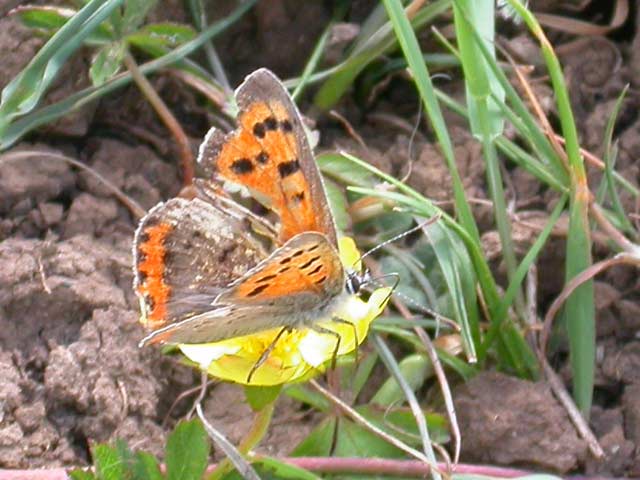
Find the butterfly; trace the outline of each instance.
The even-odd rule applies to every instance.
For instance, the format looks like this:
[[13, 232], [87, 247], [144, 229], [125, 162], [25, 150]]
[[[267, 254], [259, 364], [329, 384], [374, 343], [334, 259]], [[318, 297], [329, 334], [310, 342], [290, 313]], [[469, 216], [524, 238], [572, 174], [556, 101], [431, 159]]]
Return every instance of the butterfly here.
[[[281, 327], [281, 332], [295, 328], [307, 327], [336, 336], [336, 353], [340, 340], [339, 335], [316, 324], [321, 320], [331, 319], [341, 302], [357, 293], [365, 280], [364, 274], [344, 268], [338, 255], [336, 226], [330, 210], [324, 185], [295, 104], [278, 78], [268, 70], [260, 69], [249, 75], [235, 93], [239, 111], [237, 129], [227, 134], [213, 127], [200, 147], [198, 161], [207, 178], [194, 181], [191, 198], [175, 198], [153, 207], [140, 222], [134, 237], [134, 288], [140, 302], [142, 324], [151, 331], [140, 344], [215, 342]], [[229, 185], [248, 193], [276, 216], [276, 220], [258, 216], [227, 193]]]

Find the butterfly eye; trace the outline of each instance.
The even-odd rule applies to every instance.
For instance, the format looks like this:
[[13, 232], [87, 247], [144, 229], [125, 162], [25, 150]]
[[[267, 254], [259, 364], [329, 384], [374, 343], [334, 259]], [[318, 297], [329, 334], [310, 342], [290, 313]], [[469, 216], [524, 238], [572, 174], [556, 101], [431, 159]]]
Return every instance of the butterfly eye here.
[[347, 274], [346, 284], [345, 287], [348, 293], [353, 295], [358, 294], [362, 285], [362, 279], [359, 273], [350, 270]]

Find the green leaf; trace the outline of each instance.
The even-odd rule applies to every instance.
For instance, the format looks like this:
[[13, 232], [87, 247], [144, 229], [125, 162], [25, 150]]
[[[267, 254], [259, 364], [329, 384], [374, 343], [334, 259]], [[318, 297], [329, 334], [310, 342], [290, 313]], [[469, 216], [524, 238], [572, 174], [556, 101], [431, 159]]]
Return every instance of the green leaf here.
[[257, 412], [261, 410], [266, 406], [271, 404], [276, 401], [282, 389], [282, 385], [270, 386], [252, 386], [248, 385], [244, 387], [246, 399], [253, 411]]
[[337, 421], [335, 417], [327, 417], [316, 426], [312, 431], [291, 453], [292, 456], [308, 457], [315, 456], [321, 457], [330, 455]]
[[324, 183], [330, 207], [337, 229], [344, 232], [350, 228], [351, 220], [347, 210], [347, 201], [343, 189], [334, 182], [330, 180], [325, 179]]
[[133, 32], [141, 25], [149, 12], [156, 4], [157, 0], [127, 0], [122, 21], [122, 25], [123, 33], [126, 34]]
[[330, 409], [330, 403], [325, 397], [316, 391], [310, 389], [303, 384], [298, 383], [296, 384], [290, 384], [285, 386], [284, 393], [288, 396], [302, 403], [307, 404], [320, 411], [325, 412]]
[[75, 10], [64, 8], [49, 6], [24, 6], [16, 8], [16, 13], [19, 19], [26, 27], [36, 29], [47, 31], [55, 31], [62, 27], [76, 12]]
[[[429, 377], [433, 375], [433, 369], [430, 360], [426, 354], [416, 353], [403, 358], [398, 364], [400, 371], [413, 391], [417, 391]], [[405, 396], [398, 383], [393, 377], [389, 377], [385, 382], [371, 399], [371, 402], [383, 406], [392, 406], [405, 399]]]
[[29, 63], [2, 91], [2, 100], [0, 104], [0, 143], [3, 143], [4, 131], [14, 118], [29, 112], [36, 106], [67, 60], [76, 50], [82, 46], [84, 40], [118, 7], [122, 4], [123, 0], [92, 0], [58, 30], [38, 52]]
[[195, 419], [190, 421], [184, 421], [178, 424], [174, 431], [170, 435], [167, 442], [165, 458], [167, 475], [167, 480], [200, 480], [205, 472], [207, 466], [209, 450], [209, 444], [208, 437], [205, 430], [199, 420]]
[[[359, 407], [358, 410], [363, 416], [373, 424], [387, 431], [388, 433], [397, 437], [409, 445], [419, 448], [421, 444], [419, 429], [413, 413], [409, 408], [397, 408], [389, 411], [380, 409], [368, 405], [363, 407]], [[430, 439], [433, 443], [440, 444], [448, 442], [450, 438], [448, 430], [448, 423], [445, 417], [441, 414], [425, 412], [425, 417], [428, 427]]]
[[144, 51], [154, 57], [157, 57], [164, 54], [170, 50], [192, 40], [197, 36], [197, 32], [189, 26], [171, 23], [158, 23], [145, 26], [136, 32], [130, 34], [125, 38], [129, 44]]
[[117, 73], [121, 67], [123, 58], [127, 48], [123, 42], [114, 42], [101, 47], [92, 62], [89, 73], [94, 86], [99, 86], [103, 84]]
[[[268, 457], [261, 457], [259, 460], [252, 462], [252, 465], [261, 479], [266, 480], [320, 480], [320, 477], [306, 470], [286, 463], [274, 458]], [[224, 480], [242, 480], [242, 476], [236, 471], [234, 471], [224, 477]]]
[[378, 353], [374, 351], [365, 354], [363, 358], [359, 359], [356, 371], [351, 381], [351, 389], [352, 393], [356, 398], [367, 383], [370, 378], [374, 368], [378, 361]]
[[159, 468], [158, 462], [154, 456], [145, 452], [137, 452], [135, 456], [135, 462], [133, 468], [133, 476], [134, 480], [163, 480], [163, 476]]
[[478, 368], [474, 367], [463, 360], [443, 350], [436, 349], [438, 356], [443, 365], [450, 368], [461, 376], [463, 380], [467, 381], [469, 380], [479, 373]]
[[344, 184], [353, 185], [364, 187], [371, 187], [375, 184], [373, 175], [365, 169], [355, 164], [339, 153], [324, 153], [316, 156], [316, 161], [319, 167], [324, 174]]
[[72, 480], [94, 480], [96, 479], [95, 475], [91, 472], [86, 471], [78, 469], [76, 469], [67, 473]]
[[[26, 80], [12, 80], [13, 87], [7, 86], [2, 94], [2, 104], [0, 104], [0, 150], [7, 149], [25, 134], [40, 126], [57, 119], [131, 82], [132, 78], [130, 73], [123, 73], [100, 87], [91, 87], [75, 93], [60, 101], [29, 113], [37, 103], [37, 99], [29, 98], [30, 104], [23, 97], [25, 93], [23, 88], [32, 88], [22, 85]], [[140, 69], [143, 74], [148, 74], [178, 62], [234, 23], [254, 5], [256, 0], [248, 0], [240, 4], [226, 17], [213, 24], [191, 41], [166, 54], [161, 58], [142, 65]], [[20, 75], [42, 80], [42, 74], [38, 69], [41, 65], [33, 66], [35, 58], [30, 64]], [[114, 8], [124, 0], [111, 0], [106, 4], [110, 6], [115, 2]], [[101, 5], [104, 0], [94, 0], [91, 4]], [[13, 120], [21, 115], [25, 117]], [[44, 52], [42, 48], [38, 55]], [[69, 23], [75, 20], [76, 16]]]
[[[405, 453], [363, 427], [346, 418], [343, 417], [339, 419], [333, 452], [334, 455], [340, 457], [358, 457], [403, 458]], [[369, 412], [358, 409], [368, 420], [382, 428], [389, 433], [388, 428], [385, 428], [384, 421], [378, 422], [379, 417], [373, 421]], [[401, 436], [395, 431], [390, 433], [395, 436]]]
[[125, 464], [121, 456], [116, 448], [103, 444], [97, 444], [92, 450], [93, 460], [95, 467], [97, 477], [101, 480], [123, 480], [125, 473]]

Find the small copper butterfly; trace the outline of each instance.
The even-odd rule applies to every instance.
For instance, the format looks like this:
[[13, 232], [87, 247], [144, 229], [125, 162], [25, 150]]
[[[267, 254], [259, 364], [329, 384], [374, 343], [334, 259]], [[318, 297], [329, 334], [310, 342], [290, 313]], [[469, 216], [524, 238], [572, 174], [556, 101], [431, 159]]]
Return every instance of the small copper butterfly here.
[[[328, 204], [325, 188], [295, 104], [278, 78], [265, 68], [249, 75], [235, 92], [239, 111], [237, 130], [226, 134], [215, 128], [210, 130], [201, 146], [198, 161], [208, 178], [195, 181], [193, 198], [175, 198], [155, 206], [141, 221], [134, 238], [134, 287], [141, 303], [142, 323], [151, 331], [140, 344], [214, 342], [276, 328], [310, 327], [322, 330], [315, 322], [332, 317], [339, 303], [357, 292], [365, 278], [359, 273], [344, 268], [338, 255], [336, 227]], [[276, 216], [259, 217], [226, 193], [230, 184], [247, 192]]]

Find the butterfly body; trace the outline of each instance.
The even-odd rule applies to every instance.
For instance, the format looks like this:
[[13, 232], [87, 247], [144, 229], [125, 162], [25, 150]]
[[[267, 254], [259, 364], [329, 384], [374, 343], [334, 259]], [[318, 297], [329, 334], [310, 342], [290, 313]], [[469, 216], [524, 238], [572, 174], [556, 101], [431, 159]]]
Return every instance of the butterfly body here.
[[[338, 254], [336, 230], [323, 185], [296, 107], [279, 80], [269, 70], [261, 69], [250, 75], [235, 93], [240, 112], [237, 129], [229, 134], [213, 128], [207, 135], [200, 149], [199, 162], [209, 178], [195, 183], [196, 196], [191, 199], [176, 198], [155, 206], [141, 221], [134, 239], [134, 287], [141, 304], [142, 322], [152, 332], [140, 343], [199, 343], [212, 342], [277, 328], [314, 327], [318, 321], [329, 319], [353, 292], [353, 274], [345, 271]], [[224, 186], [230, 183], [240, 186], [276, 216], [277, 223], [257, 217], [224, 193]]]

